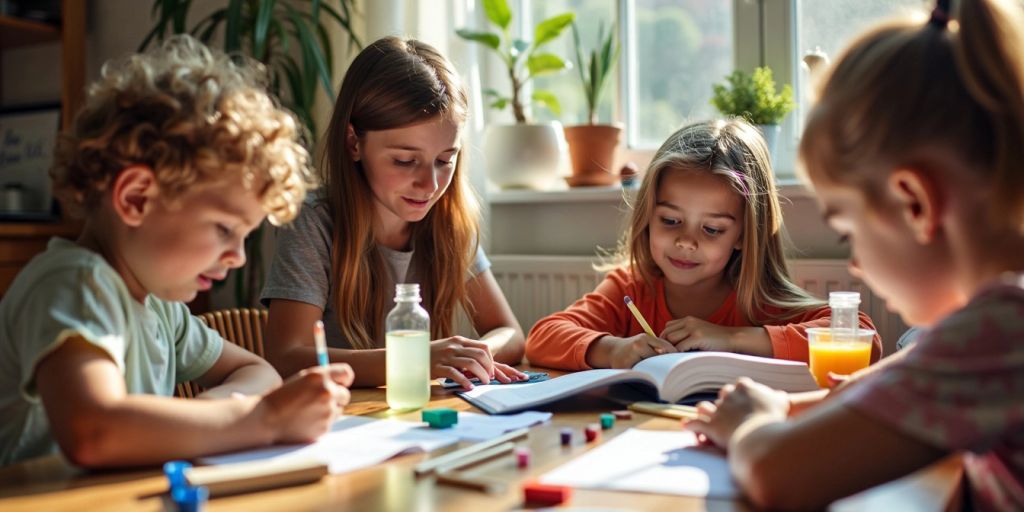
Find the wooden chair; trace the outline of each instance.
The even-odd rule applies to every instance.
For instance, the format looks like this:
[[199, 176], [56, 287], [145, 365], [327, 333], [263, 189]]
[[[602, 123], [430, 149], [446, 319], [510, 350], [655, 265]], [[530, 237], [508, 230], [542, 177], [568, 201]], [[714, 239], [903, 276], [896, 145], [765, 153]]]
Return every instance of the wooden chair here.
[[[234, 309], [209, 312], [198, 316], [206, 325], [215, 330], [225, 339], [259, 356], [264, 358], [263, 334], [267, 319], [268, 313], [266, 309], [246, 308]], [[202, 392], [202, 388], [195, 382], [187, 381], [177, 385], [177, 397], [192, 398]]]

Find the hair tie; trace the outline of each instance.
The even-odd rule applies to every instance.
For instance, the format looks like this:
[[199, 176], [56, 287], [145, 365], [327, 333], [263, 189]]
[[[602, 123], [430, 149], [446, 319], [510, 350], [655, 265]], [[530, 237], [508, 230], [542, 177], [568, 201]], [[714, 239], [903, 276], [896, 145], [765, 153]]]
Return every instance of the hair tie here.
[[934, 26], [943, 31], [947, 26], [950, 19], [949, 14], [950, 5], [950, 0], [937, 0], [935, 8], [932, 11], [928, 24]]

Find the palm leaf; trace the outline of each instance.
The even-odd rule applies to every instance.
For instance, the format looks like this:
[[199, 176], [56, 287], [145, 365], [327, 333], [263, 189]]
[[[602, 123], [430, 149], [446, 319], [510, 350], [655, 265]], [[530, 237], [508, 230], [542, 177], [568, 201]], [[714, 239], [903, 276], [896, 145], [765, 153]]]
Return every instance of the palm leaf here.
[[227, 9], [226, 26], [225, 30], [224, 51], [230, 53], [241, 50], [241, 36], [242, 14], [243, 0], [230, 0]]
[[267, 43], [269, 35], [270, 22], [273, 12], [273, 0], [258, 0], [255, 22], [252, 31], [252, 47], [253, 55], [257, 60], [266, 61]]

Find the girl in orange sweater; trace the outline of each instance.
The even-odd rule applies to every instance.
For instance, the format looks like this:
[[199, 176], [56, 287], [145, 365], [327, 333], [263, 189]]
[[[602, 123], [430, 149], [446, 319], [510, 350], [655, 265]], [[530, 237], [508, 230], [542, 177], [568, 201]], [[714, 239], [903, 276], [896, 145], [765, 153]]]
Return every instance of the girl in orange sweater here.
[[[663, 353], [692, 350], [726, 351], [801, 361], [808, 360], [806, 327], [828, 327], [831, 313], [827, 305], [793, 284], [786, 268], [781, 238], [782, 220], [765, 142], [755, 128], [742, 120], [697, 122], [676, 132], [657, 151], [646, 173], [633, 210], [631, 226], [603, 283], [565, 310], [541, 319], [528, 334], [526, 356], [535, 365], [572, 370], [596, 368], [629, 368], [642, 359]], [[625, 295], [630, 297], [659, 337], [647, 336], [623, 303]], [[881, 358], [881, 341], [875, 336], [871, 362]], [[869, 318], [861, 313], [860, 327], [874, 329]]]

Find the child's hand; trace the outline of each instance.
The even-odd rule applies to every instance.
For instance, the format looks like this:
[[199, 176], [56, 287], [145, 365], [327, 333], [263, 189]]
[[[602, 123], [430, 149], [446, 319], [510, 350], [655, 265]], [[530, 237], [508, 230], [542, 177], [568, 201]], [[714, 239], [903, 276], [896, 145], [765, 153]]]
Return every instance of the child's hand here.
[[739, 426], [754, 418], [759, 418], [764, 422], [784, 421], [788, 415], [789, 407], [788, 395], [784, 392], [775, 390], [744, 377], [739, 379], [736, 384], [724, 386], [719, 394], [719, 398], [715, 403], [705, 402], [698, 403], [698, 418], [686, 423], [685, 428], [705, 437], [711, 443], [721, 447], [727, 447], [730, 440]]
[[460, 384], [465, 389], [472, 389], [473, 386], [466, 374], [479, 379], [484, 383], [490, 382], [495, 376], [495, 365], [489, 347], [484, 343], [458, 336], [432, 341], [430, 346], [431, 354], [431, 378], [450, 378]]
[[643, 359], [667, 353], [676, 352], [676, 348], [670, 343], [662, 339], [652, 337], [643, 333], [631, 337], [618, 339], [610, 354], [610, 368], [630, 368]]
[[733, 329], [725, 327], [691, 316], [668, 321], [660, 337], [674, 345], [677, 351], [682, 352], [693, 350], [712, 351], [724, 351], [735, 352], [736, 350], [733, 344]]
[[524, 373], [508, 365], [501, 363], [495, 362], [493, 363], [494, 369], [494, 378], [503, 383], [517, 382], [527, 380], [529, 377]]
[[258, 406], [272, 430], [274, 442], [286, 443], [311, 442], [327, 431], [350, 399], [349, 387], [352, 383], [354, 375], [350, 365], [342, 363], [337, 363], [324, 367], [314, 367], [303, 370], [288, 380], [279, 388], [264, 396]]

